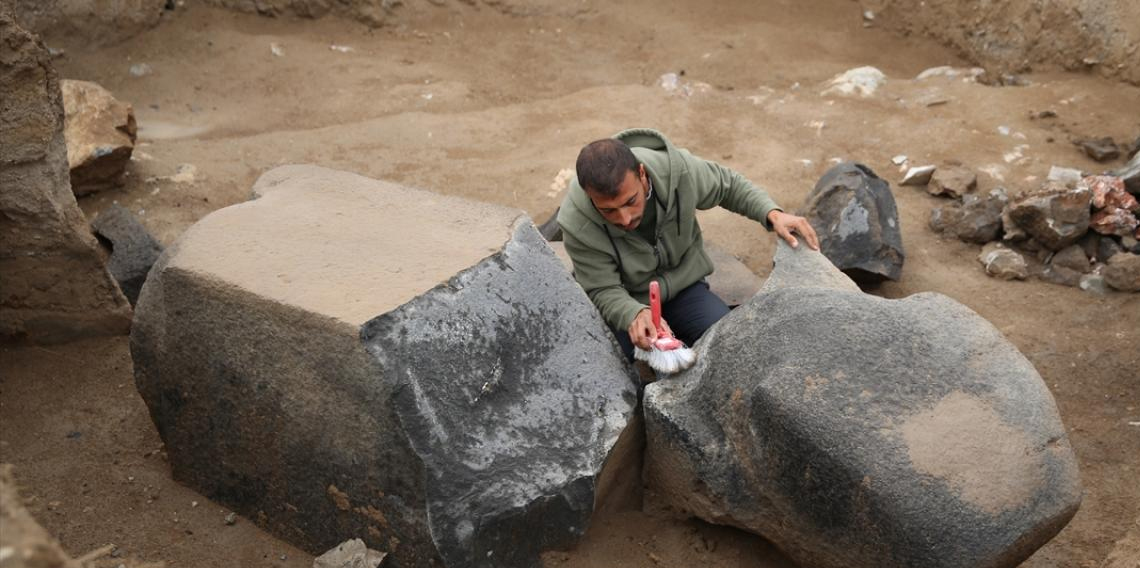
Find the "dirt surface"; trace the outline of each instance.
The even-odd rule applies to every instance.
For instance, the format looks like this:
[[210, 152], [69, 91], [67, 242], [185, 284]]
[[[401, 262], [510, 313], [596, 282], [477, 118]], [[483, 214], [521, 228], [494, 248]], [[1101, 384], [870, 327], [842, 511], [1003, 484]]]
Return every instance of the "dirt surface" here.
[[[126, 43], [96, 50], [71, 45], [57, 64], [64, 78], [96, 81], [136, 107], [141, 139], [125, 186], [80, 200], [89, 217], [115, 202], [130, 208], [166, 245], [209, 211], [245, 200], [257, 175], [281, 163], [314, 163], [444, 193], [521, 208], [541, 222], [558, 205], [548, 186], [560, 170], [571, 166], [581, 145], [629, 126], [654, 126], [699, 155], [726, 163], [767, 188], [784, 207], [797, 207], [833, 158], [860, 159], [895, 185], [907, 257], [901, 280], [874, 291], [888, 298], [932, 290], [955, 298], [990, 320], [1031, 360], [1053, 392], [1080, 462], [1085, 494], [1081, 510], [1065, 530], [1024, 564], [1031, 567], [1098, 567], [1140, 513], [1140, 361], [1140, 294], [1101, 296], [1041, 282], [1006, 282], [987, 278], [976, 259], [980, 247], [940, 239], [925, 226], [932, 207], [943, 202], [918, 188], [896, 187], [901, 174], [890, 159], [905, 153], [914, 165], [956, 159], [979, 171], [979, 192], [1001, 185], [1015, 191], [1039, 183], [1052, 164], [1102, 170], [1069, 143], [1071, 137], [1103, 135], [1130, 141], [1140, 134], [1140, 88], [1079, 74], [1029, 74], [1029, 87], [992, 87], [948, 79], [913, 80], [926, 67], [965, 64], [939, 45], [863, 25], [859, 4], [845, 0], [695, 3], [641, 0], [628, 3], [529, 3], [526, 12], [461, 5], [427, 11], [401, 26], [373, 30], [351, 21], [270, 19], [188, 4], [152, 30]], [[312, 557], [258, 530], [253, 519], [226, 525], [224, 508], [173, 482], [156, 433], [134, 387], [125, 337], [46, 348], [3, 348], [0, 384], [0, 461], [13, 463], [30, 511], [75, 555], [115, 542], [127, 556], [179, 566], [309, 566]], [[790, 566], [766, 541], [734, 530], [674, 518], [649, 495], [644, 509], [599, 517], [577, 550], [546, 556], [548, 566]], [[757, 225], [727, 212], [711, 211], [701, 217], [706, 235], [766, 277], [774, 241]], [[876, 65], [890, 79], [869, 98], [820, 97], [832, 75], [862, 65]], [[684, 71], [691, 95], [671, 94], [656, 84], [660, 74]], [[145, 61], [154, 73], [134, 78], [128, 67]], [[1031, 111], [1056, 111], [1057, 118], [1030, 119]]]
[[1020, 73], [1035, 69], [1064, 69], [1096, 74], [1140, 85], [1140, 4], [1132, 0], [1007, 0], [988, 4], [981, 10], [978, 3], [959, 0], [924, 0], [918, 9], [911, 0], [864, 0], [860, 3], [873, 14], [875, 21], [890, 29], [934, 38], [995, 73], [993, 79], [998, 79], [1001, 73]]

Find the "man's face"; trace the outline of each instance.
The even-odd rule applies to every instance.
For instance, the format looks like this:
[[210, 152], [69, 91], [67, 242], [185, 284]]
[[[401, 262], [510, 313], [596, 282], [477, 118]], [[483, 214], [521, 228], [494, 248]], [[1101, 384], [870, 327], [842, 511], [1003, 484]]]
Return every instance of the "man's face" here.
[[625, 178], [619, 186], [617, 195], [613, 197], [606, 197], [591, 191], [586, 192], [596, 208], [606, 221], [626, 231], [634, 230], [642, 220], [649, 192], [649, 183], [643, 165], [639, 165], [637, 171], [627, 171]]

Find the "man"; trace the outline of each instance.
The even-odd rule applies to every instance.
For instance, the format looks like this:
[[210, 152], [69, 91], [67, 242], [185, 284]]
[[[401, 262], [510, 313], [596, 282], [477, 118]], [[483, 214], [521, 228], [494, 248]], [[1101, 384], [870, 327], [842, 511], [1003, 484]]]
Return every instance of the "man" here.
[[626, 355], [632, 359], [634, 345], [647, 350], [657, 337], [647, 305], [649, 282], [657, 279], [662, 290], [662, 325], [689, 346], [696, 342], [706, 330], [730, 311], [723, 301], [711, 292], [704, 278], [713, 272], [713, 266], [705, 250], [695, 211], [720, 206], [762, 223], [794, 247], [799, 244], [794, 234], [799, 234], [812, 249], [819, 250], [817, 236], [806, 219], [786, 213], [763, 191], [736, 172], [673, 146], [662, 134], [650, 129], [631, 129], [617, 134], [614, 138], [595, 141], [582, 149], [576, 163], [577, 179], [572, 182], [557, 216], [567, 251], [573, 263], [575, 277], [614, 332]]

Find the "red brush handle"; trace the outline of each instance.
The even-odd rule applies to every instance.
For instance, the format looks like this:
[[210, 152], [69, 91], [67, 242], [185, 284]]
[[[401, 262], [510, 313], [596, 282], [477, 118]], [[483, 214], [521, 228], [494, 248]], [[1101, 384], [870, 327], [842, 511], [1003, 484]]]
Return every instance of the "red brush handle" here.
[[649, 287], [649, 298], [652, 321], [659, 337], [665, 335], [661, 323], [661, 300], [659, 283], [655, 280], [650, 282]]

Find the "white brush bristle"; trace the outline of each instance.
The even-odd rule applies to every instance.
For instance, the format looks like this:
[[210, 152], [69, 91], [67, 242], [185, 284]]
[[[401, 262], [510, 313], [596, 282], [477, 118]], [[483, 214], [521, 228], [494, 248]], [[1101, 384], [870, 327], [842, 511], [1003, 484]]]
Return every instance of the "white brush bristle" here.
[[635, 359], [644, 361], [655, 371], [665, 374], [674, 374], [690, 367], [696, 362], [696, 355], [691, 349], [684, 347], [670, 350], [661, 350], [654, 348], [647, 351], [635, 347]]

